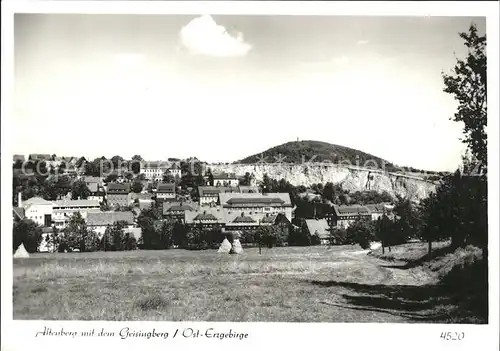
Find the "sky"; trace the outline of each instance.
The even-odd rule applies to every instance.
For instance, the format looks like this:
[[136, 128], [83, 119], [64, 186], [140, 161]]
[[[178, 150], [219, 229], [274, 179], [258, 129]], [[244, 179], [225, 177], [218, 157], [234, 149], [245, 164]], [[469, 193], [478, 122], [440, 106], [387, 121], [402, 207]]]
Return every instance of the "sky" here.
[[110, 157], [117, 155], [127, 158], [137, 154], [148, 160], [158, 160], [170, 157], [196, 157], [207, 162], [232, 162], [289, 141], [302, 140], [318, 140], [362, 150], [399, 165], [429, 170], [454, 170], [460, 162], [464, 147], [460, 140], [463, 124], [450, 121], [457, 107], [453, 97], [443, 92], [442, 71], [449, 72], [458, 57], [463, 57], [467, 52], [458, 33], [466, 31], [473, 21], [481, 33], [485, 32], [485, 19], [461, 17], [407, 17], [199, 15], [16, 14], [14, 21], [14, 51], [15, 73], [13, 133], [13, 153], [49, 153], [63, 156]]

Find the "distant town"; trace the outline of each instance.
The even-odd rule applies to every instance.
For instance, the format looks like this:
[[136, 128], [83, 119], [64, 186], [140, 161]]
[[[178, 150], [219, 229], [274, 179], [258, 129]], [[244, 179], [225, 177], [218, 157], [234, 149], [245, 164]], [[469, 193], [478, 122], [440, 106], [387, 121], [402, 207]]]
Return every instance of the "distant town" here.
[[[346, 228], [359, 217], [376, 220], [384, 215], [392, 216], [393, 205], [389, 196], [380, 196], [380, 202], [371, 201], [367, 204], [342, 205], [331, 203], [327, 205], [316, 200], [321, 197], [318, 192], [304, 187], [298, 189], [286, 183], [281, 188], [293, 188], [292, 193], [280, 190], [280, 185], [272, 187], [272, 180], [257, 182], [251, 174], [212, 173], [210, 168], [204, 168], [202, 163], [191, 160], [144, 161], [139, 155], [128, 161], [118, 156], [107, 160], [103, 158], [89, 162], [81, 157], [59, 157], [55, 155], [31, 154], [26, 158], [21, 155], [15, 155], [13, 160], [14, 180], [13, 220], [30, 219], [42, 228], [42, 237], [36, 250], [41, 252], [90, 250], [90, 247], [57, 247], [54, 233], [63, 234], [77, 212], [85, 222], [87, 230], [93, 232], [101, 241], [107, 229], [120, 222], [122, 232], [135, 239], [137, 246], [144, 242], [143, 231], [148, 229], [141, 225], [141, 216], [156, 209], [156, 214], [152, 215], [155, 227], [160, 229], [164, 222], [181, 224], [186, 232], [195, 227], [207, 232], [216, 229], [224, 233], [251, 231], [264, 227], [282, 227], [285, 243], [291, 231], [300, 231], [301, 240], [319, 244], [332, 244], [331, 233], [333, 228]], [[308, 211], [296, 211], [298, 199], [310, 204]]]

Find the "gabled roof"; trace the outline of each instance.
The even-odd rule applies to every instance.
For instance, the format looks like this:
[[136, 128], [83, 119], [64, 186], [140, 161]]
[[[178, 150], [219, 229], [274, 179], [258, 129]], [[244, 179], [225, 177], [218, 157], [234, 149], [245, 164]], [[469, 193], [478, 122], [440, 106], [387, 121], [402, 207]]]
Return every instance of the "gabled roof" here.
[[365, 215], [370, 215], [370, 210], [365, 206], [356, 205], [348, 206], [342, 206], [334, 205], [334, 210], [336, 215], [340, 217], [341, 216], [346, 216]]
[[226, 187], [206, 186], [199, 186], [198, 188], [198, 192], [200, 197], [209, 196], [216, 196], [221, 193], [239, 193], [239, 189], [236, 187]]
[[238, 197], [232, 198], [227, 201], [226, 200], [226, 204], [232, 205], [243, 204], [284, 204], [284, 202], [282, 199], [274, 197], [266, 197], [260, 196], [262, 197], [250, 198], [244, 198]]
[[220, 193], [219, 198], [220, 202], [223, 207], [236, 207], [240, 206], [251, 207], [260, 207], [273, 205], [277, 206], [286, 207], [290, 207], [292, 206], [289, 193], [269, 193], [265, 194], [255, 193], [240, 193], [236, 194], [226, 193]]
[[329, 237], [330, 231], [329, 233], [330, 228], [326, 220], [327, 219], [306, 219], [305, 221], [310, 235], [316, 235], [322, 239], [325, 238]]
[[87, 215], [87, 226], [107, 226], [112, 225], [116, 222], [120, 221], [124, 221], [130, 224], [134, 224], [134, 216], [132, 212], [89, 212]]
[[87, 183], [96, 183], [101, 184], [102, 182], [101, 178], [100, 177], [88, 176], [84, 176], [83, 179], [84, 182]]
[[25, 212], [24, 208], [20, 207], [13, 207], [13, 215], [19, 219], [22, 220], [25, 218]]
[[157, 193], [175, 193], [175, 184], [173, 183], [159, 183], [157, 186]]
[[172, 212], [183, 211], [194, 211], [194, 206], [188, 203], [184, 203], [176, 201], [177, 202], [163, 202], [163, 214], [167, 214]]
[[146, 161], [141, 163], [141, 168], [146, 169], [166, 169], [169, 167], [169, 163], [160, 161]]
[[30, 154], [29, 157], [30, 160], [43, 160], [47, 161], [51, 160], [51, 155], [49, 154]]
[[213, 175], [213, 179], [216, 180], [225, 180], [229, 179], [233, 180], [236, 179], [240, 179], [233, 173], [226, 173], [223, 172], [219, 173], [214, 173]]
[[181, 168], [179, 162], [173, 162], [169, 168], [171, 170], [181, 170]]
[[204, 212], [199, 214], [195, 217], [194, 217], [193, 221], [217, 221], [218, 219], [213, 214]]
[[53, 203], [44, 199], [40, 197], [35, 197], [31, 198], [22, 202], [22, 207], [26, 208], [25, 209], [29, 206], [34, 205], [53, 205]]
[[[205, 208], [201, 211], [202, 210], [185, 211], [184, 214], [185, 222], [189, 224], [194, 222], [196, 217], [196, 221], [201, 221], [205, 220], [214, 221], [218, 223], [225, 223], [223, 216], [223, 212], [218, 208]], [[216, 220], [210, 219], [202, 219], [205, 218], [212, 218], [213, 216]]]
[[194, 209], [191, 206], [182, 204], [183, 205], [174, 205], [168, 208], [167, 211], [167, 212], [182, 211], [190, 211]]
[[265, 216], [261, 219], [261, 223], [274, 223], [275, 219], [276, 221], [277, 215], [267, 215]]
[[90, 200], [85, 199], [81, 200], [58, 200], [53, 202], [55, 207], [83, 207], [90, 206], [99, 207], [99, 201], [97, 200]]
[[369, 204], [364, 206], [372, 213], [383, 213], [385, 210], [387, 213], [388, 209], [385, 204]]
[[242, 213], [240, 216], [236, 217], [233, 221], [233, 223], [256, 223], [257, 221], [252, 218], [248, 216], [246, 216]]
[[130, 184], [128, 183], [109, 183], [107, 187], [107, 192], [110, 193], [120, 193], [118, 194], [129, 193], [130, 191]]

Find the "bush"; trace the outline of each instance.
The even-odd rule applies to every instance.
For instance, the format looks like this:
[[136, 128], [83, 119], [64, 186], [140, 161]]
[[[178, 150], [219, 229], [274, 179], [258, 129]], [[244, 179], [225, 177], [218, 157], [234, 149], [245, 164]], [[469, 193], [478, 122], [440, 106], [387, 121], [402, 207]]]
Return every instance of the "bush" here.
[[488, 318], [488, 264], [487, 260], [484, 256], [482, 250], [476, 247], [470, 245], [464, 248], [460, 248], [449, 254], [440, 262], [442, 263], [438, 268], [438, 273], [440, 277], [440, 284], [444, 286], [447, 290], [459, 296], [462, 301], [460, 306], [465, 310], [487, 322]]
[[312, 245], [312, 239], [309, 233], [306, 229], [302, 227], [303, 228], [292, 229], [289, 234], [287, 242], [289, 246], [308, 246]]
[[355, 243], [360, 245], [364, 249], [369, 249], [370, 245], [375, 239], [375, 230], [374, 225], [371, 219], [366, 219], [360, 217], [349, 226], [346, 231], [348, 240], [352, 240]]
[[256, 243], [256, 231], [254, 230], [243, 230], [242, 232], [241, 230], [240, 243], [243, 244], [252, 245]]
[[42, 241], [42, 228], [33, 221], [29, 219], [23, 219], [15, 222], [13, 228], [13, 250], [15, 251], [22, 242], [29, 253], [34, 253], [38, 251], [39, 246]]
[[353, 238], [349, 237], [346, 229], [342, 228], [332, 228], [330, 231], [329, 242], [330, 240], [330, 245], [343, 245], [354, 244]]
[[319, 236], [317, 235], [312, 235], [310, 238], [311, 245], [316, 246], [316, 245], [320, 245], [321, 244], [321, 240]]
[[130, 251], [135, 250], [137, 249], [138, 245], [137, 241], [135, 237], [130, 235], [130, 233], [125, 233], [123, 238], [122, 241], [122, 249], [126, 251]]
[[99, 251], [100, 247], [100, 241], [98, 235], [93, 231], [89, 231], [86, 236], [84, 240], [85, 244], [85, 251], [88, 252], [92, 252]]
[[108, 251], [114, 251], [135, 250], [137, 247], [137, 243], [135, 237], [131, 236], [130, 233], [124, 233], [125, 224], [121, 222], [117, 222], [112, 226], [107, 228], [103, 236], [100, 241], [99, 246], [101, 250]]

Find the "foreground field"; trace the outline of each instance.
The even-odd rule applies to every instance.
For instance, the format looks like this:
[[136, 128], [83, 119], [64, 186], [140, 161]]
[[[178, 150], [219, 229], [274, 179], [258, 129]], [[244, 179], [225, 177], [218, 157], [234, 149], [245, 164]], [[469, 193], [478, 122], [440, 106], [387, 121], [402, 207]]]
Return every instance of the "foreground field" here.
[[222, 255], [212, 251], [186, 251], [182, 250], [51, 254], [36, 254], [27, 259], [14, 259], [13, 319], [77, 320], [145, 320], [194, 321], [345, 322], [446, 322], [450, 311], [455, 308], [435, 285], [426, 285], [435, 281], [431, 272], [419, 268], [405, 270], [397, 269], [397, 262], [388, 262], [372, 256], [354, 246], [342, 246], [329, 249], [325, 247], [304, 247], [263, 249], [260, 256], [257, 249], [247, 249], [242, 255]]

